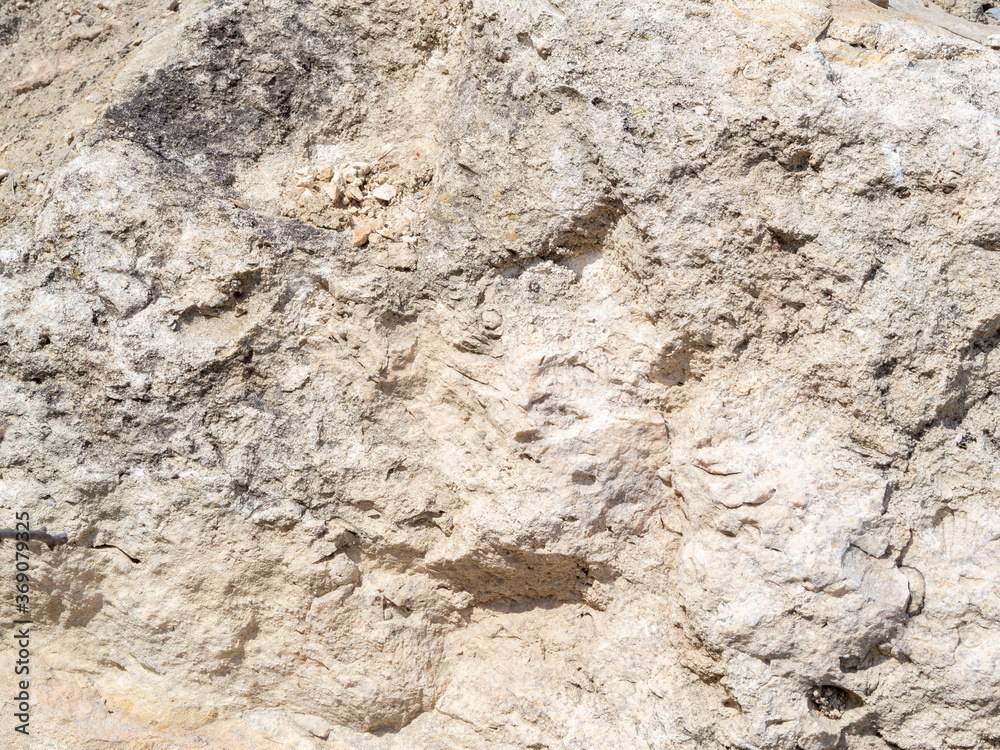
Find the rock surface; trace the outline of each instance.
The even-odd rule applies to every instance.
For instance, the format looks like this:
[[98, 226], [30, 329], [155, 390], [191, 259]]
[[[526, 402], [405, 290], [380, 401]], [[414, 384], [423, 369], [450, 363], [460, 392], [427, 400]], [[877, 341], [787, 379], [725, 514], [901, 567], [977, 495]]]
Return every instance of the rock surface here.
[[[915, 0], [716, 0], [245, 0], [18, 2], [0, 17], [0, 263], [0, 527], [20, 512], [71, 541], [51, 549], [33, 542], [32, 748], [644, 748], [865, 749], [996, 748], [1000, 742], [1000, 350], [1000, 53], [985, 45], [993, 27]], [[4, 637], [0, 666], [4, 695], [15, 695], [13, 639]]]

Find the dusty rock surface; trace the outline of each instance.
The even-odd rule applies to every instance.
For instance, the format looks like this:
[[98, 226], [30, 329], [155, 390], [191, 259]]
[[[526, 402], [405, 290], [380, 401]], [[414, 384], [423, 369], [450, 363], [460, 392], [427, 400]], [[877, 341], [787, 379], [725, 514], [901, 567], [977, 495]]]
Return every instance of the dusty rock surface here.
[[[13, 740], [35, 748], [690, 748], [917, 750], [1000, 747], [1000, 351], [1000, 53], [983, 45], [994, 28], [943, 2], [850, 0], [225, 0], [15, 1], [0, 9], [0, 443], [0, 527], [21, 511], [70, 543], [32, 546], [32, 736]], [[0, 673], [4, 696], [15, 694], [12, 609], [5, 603]], [[13, 586], [13, 543], [0, 543], [0, 586]]]

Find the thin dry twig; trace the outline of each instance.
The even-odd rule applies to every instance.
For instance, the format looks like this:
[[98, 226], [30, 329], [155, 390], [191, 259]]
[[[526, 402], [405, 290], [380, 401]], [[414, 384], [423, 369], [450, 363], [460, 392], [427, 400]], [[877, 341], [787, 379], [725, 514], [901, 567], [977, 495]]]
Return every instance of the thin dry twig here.
[[0, 541], [7, 539], [17, 539], [18, 534], [28, 534], [28, 541], [40, 541], [44, 543], [51, 549], [56, 546], [68, 543], [68, 534], [64, 533], [60, 533], [52, 534], [48, 533], [46, 527], [42, 527], [37, 529], [33, 529], [26, 532], [8, 528], [0, 528]]

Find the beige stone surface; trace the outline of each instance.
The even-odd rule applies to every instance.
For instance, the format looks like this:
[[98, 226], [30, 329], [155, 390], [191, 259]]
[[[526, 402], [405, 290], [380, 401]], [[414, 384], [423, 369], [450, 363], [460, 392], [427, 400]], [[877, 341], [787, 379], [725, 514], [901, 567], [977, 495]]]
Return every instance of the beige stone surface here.
[[[997, 511], [1000, 434], [1000, 53], [986, 45], [994, 26], [914, 0], [738, 0], [699, 2], [672, 0], [233, 0], [56, 2], [17, 0], [0, 10], [0, 220], [0, 528], [22, 513], [70, 541], [53, 549], [32, 542], [32, 736], [3, 735], [29, 748], [273, 748], [389, 750], [416, 748], [750, 748], [761, 750], [994, 748], [1000, 740], [1000, 516]], [[0, 544], [0, 686], [14, 696], [13, 544]]]

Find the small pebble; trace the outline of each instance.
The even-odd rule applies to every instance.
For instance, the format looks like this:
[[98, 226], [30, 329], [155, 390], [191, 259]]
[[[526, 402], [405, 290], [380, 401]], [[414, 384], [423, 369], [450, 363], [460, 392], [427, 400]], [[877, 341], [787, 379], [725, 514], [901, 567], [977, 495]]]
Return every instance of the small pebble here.
[[393, 185], [387, 183], [380, 186], [373, 191], [372, 190], [372, 195], [379, 200], [385, 202], [389, 202], [396, 196], [397, 190]]
[[362, 225], [355, 229], [352, 235], [351, 243], [353, 248], [361, 247], [367, 243], [371, 234], [372, 230], [371, 226], [367, 225]]
[[337, 205], [341, 197], [340, 186], [335, 183], [328, 184], [325, 184], [321, 186], [323, 190], [329, 197], [334, 204]]

